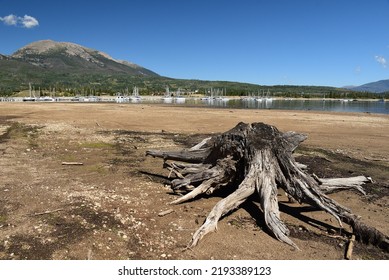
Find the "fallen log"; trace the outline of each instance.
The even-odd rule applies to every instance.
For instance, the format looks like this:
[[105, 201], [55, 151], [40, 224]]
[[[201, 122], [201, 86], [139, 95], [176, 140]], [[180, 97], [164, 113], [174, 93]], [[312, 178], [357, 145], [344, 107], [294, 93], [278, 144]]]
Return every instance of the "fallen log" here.
[[164, 159], [164, 166], [178, 177], [170, 181], [173, 191], [186, 193], [171, 204], [182, 203], [193, 199], [203, 194], [211, 194], [217, 190], [232, 186], [234, 191], [216, 204], [207, 217], [204, 223], [194, 234], [188, 247], [196, 246], [201, 239], [208, 233], [216, 230], [218, 220], [229, 212], [237, 208], [255, 193], [259, 194], [259, 199], [266, 225], [272, 234], [279, 240], [297, 248], [296, 244], [288, 237], [290, 231], [280, 218], [277, 194], [279, 188], [283, 189], [288, 195], [300, 203], [307, 203], [334, 216], [341, 227], [343, 222], [350, 224], [357, 239], [383, 248], [388, 249], [389, 238], [374, 228], [364, 224], [358, 216], [326, 195], [326, 192], [352, 188], [363, 192], [362, 185], [372, 179], [362, 176], [347, 178], [340, 178], [322, 179], [307, 173], [303, 170], [304, 166], [296, 162], [292, 153], [308, 136], [294, 132], [281, 133], [276, 127], [262, 123], [239, 123], [236, 127], [219, 135], [205, 139], [198, 144], [191, 148], [180, 151], [147, 151], [146, 155]]

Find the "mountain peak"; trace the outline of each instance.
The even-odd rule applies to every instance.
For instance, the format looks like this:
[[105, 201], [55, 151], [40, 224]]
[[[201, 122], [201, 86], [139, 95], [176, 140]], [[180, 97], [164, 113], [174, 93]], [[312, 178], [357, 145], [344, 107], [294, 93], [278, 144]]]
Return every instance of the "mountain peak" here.
[[91, 53], [97, 53], [103, 56], [108, 59], [115, 60], [107, 54], [73, 43], [69, 42], [58, 42], [51, 40], [40, 40], [42, 41], [37, 41], [29, 44], [16, 51], [12, 56], [16, 58], [20, 58], [26, 55], [35, 55], [48, 54], [54, 52], [61, 52], [69, 56], [78, 56], [82, 58], [87, 60], [91, 60]]
[[79, 49], [83, 47], [76, 44], [64, 42], [58, 42], [51, 40], [43, 40], [39, 41], [33, 42], [23, 47], [18, 50], [11, 56], [16, 57], [20, 57], [24, 55], [25, 54], [43, 54], [49, 52], [49, 51], [58, 49], [77, 48]]
[[157, 75], [157, 74], [140, 66], [128, 61], [116, 60], [106, 53], [69, 42], [58, 42], [51, 40], [42, 40], [40, 41], [33, 42], [21, 48], [11, 55], [12, 58], [25, 61], [36, 66], [53, 69], [65, 70], [67, 71], [71, 69], [75, 71], [86, 70], [94, 72], [116, 72], [127, 73], [132, 75], [153, 76]]
[[352, 90], [365, 92], [380, 93], [389, 92], [389, 79], [385, 79], [387, 80], [381, 80], [374, 82], [369, 83], [361, 85], [361, 86], [354, 87]]

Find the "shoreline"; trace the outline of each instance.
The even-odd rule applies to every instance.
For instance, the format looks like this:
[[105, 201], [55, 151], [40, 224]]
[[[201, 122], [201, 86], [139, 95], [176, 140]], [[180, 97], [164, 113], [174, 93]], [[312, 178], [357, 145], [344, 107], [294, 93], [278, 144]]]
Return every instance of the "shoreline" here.
[[[313, 97], [294, 97], [272, 96], [268, 96], [274, 100], [319, 100], [338, 101], [342, 100], [359, 101], [370, 101], [372, 102], [377, 101], [382, 101], [382, 98], [335, 98]], [[97, 97], [102, 99], [102, 102], [106, 102], [110, 101], [114, 102], [116, 96], [112, 95], [105, 95], [95, 96], [92, 95], [88, 96], [74, 96], [70, 97], [60, 96], [52, 97], [55, 99], [66, 100], [70, 100], [78, 97], [80, 98]], [[20, 96], [0, 96], [0, 100], [11, 99], [17, 100], [14, 102], [22, 102], [24, 98], [29, 97], [28, 94], [25, 94]], [[140, 95], [141, 98], [147, 100], [159, 100], [163, 98], [163, 95]], [[259, 97], [253, 96], [224, 96], [228, 99], [233, 100], [239, 100], [247, 98], [252, 98], [254, 99]], [[181, 96], [188, 99], [199, 100], [210, 96], [197, 96], [191, 95], [193, 96]], [[267, 98], [261, 96], [259, 98]], [[131, 95], [126, 96], [131, 98]], [[388, 101], [386, 98], [384, 101]]]
[[309, 112], [354, 113], [376, 114], [389, 115], [388, 107], [386, 102], [381, 100], [369, 99], [364, 100], [338, 99], [304, 98], [276, 98], [256, 100], [254, 98], [244, 99], [247, 97], [228, 97], [228, 100], [216, 99], [206, 100], [202, 100], [198, 97], [194, 98], [190, 97], [183, 99], [175, 100], [174, 98], [167, 101], [162, 100], [162, 96], [143, 96], [142, 99], [135, 99], [129, 100], [130, 96], [126, 97], [127, 99], [122, 98], [115, 100], [116, 97], [110, 97], [105, 96], [101, 97], [78, 97], [80, 98], [69, 97], [58, 99], [40, 99], [25, 100], [21, 97], [14, 99], [5, 99], [0, 98], [0, 104], [20, 103], [27, 104], [47, 104], [48, 107], [51, 104], [88, 104], [92, 106], [92, 104], [103, 104], [122, 105], [139, 104], [144, 106], [149, 105], [196, 108], [216, 108], [233, 110], [238, 109], [263, 110], [277, 110]]
[[370, 158], [379, 157], [389, 158], [389, 148], [387, 144], [389, 137], [389, 115], [383, 114], [343, 112], [322, 111], [280, 110], [273, 109], [267, 110], [225, 108], [219, 108], [204, 106], [187, 106], [164, 104], [140, 104], [92, 103], [0, 103], [0, 117], [6, 118], [10, 117], [15, 120], [33, 124], [62, 123], [85, 127], [97, 127], [101, 129], [116, 129], [155, 132], [165, 131], [176, 133], [196, 134], [219, 133], [229, 130], [240, 122], [264, 122], [275, 126], [282, 131], [287, 131], [291, 130], [307, 134], [308, 138], [303, 144], [327, 148], [334, 150], [339, 149], [346, 153], [359, 154], [362, 158], [365, 154]]

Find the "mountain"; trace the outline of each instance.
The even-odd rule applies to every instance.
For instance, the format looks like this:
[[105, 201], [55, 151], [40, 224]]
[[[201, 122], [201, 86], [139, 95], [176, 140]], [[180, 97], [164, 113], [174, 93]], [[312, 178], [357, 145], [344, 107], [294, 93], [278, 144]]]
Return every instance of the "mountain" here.
[[361, 85], [362, 86], [353, 87], [352, 90], [355, 91], [365, 92], [380, 93], [389, 92], [389, 79], [385, 80], [382, 80], [365, 84]]
[[[44, 40], [31, 43], [18, 50], [11, 55], [0, 55], [0, 96], [11, 96], [21, 91], [28, 89], [30, 83], [37, 89], [46, 92], [54, 89], [58, 93], [69, 96], [78, 95], [115, 93], [137, 85], [142, 94], [164, 94], [167, 85], [172, 90], [183, 89], [204, 94], [208, 92], [210, 88], [224, 88], [229, 95], [244, 96], [248, 94], [270, 91], [274, 96], [299, 97], [304, 95], [336, 97], [344, 96], [346, 91], [349, 97], [353, 94], [350, 90], [330, 87], [312, 86], [297, 86], [287, 85], [261, 86], [256, 84], [242, 83], [230, 81], [208, 81], [188, 79], [177, 79], [161, 76], [150, 70], [128, 61], [114, 59], [106, 53], [69, 42], [58, 42], [50, 40]], [[359, 96], [367, 93], [356, 93]]]
[[31, 43], [18, 50], [8, 58], [11, 60], [28, 63], [41, 69], [64, 73], [67, 72], [78, 72], [86, 74], [98, 73], [111, 74], [123, 74], [143, 76], [159, 76], [155, 72], [130, 62], [117, 60], [105, 53], [76, 44], [67, 42], [58, 42], [50, 40], [44, 40]]

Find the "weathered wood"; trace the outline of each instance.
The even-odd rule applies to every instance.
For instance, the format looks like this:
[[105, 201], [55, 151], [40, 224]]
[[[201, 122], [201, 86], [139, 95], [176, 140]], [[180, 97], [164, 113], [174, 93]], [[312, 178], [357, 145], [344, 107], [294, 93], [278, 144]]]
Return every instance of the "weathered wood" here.
[[83, 163], [81, 162], [63, 162], [60, 164], [65, 165], [83, 165]]
[[261, 208], [266, 225], [272, 234], [279, 240], [297, 248], [296, 244], [288, 237], [289, 231], [285, 224], [281, 220], [278, 206], [277, 189], [281, 188], [292, 198], [301, 203], [307, 203], [332, 215], [342, 227], [342, 221], [351, 225], [357, 239], [383, 247], [387, 247], [389, 238], [377, 230], [362, 223], [360, 218], [325, 194], [332, 191], [351, 188], [363, 192], [362, 185], [372, 179], [363, 176], [348, 178], [318, 178], [303, 171], [305, 166], [295, 162], [292, 153], [308, 136], [294, 132], [281, 133], [276, 127], [260, 123], [247, 124], [239, 123], [236, 127], [224, 133], [204, 140], [191, 148], [180, 151], [147, 151], [146, 155], [163, 158], [165, 162], [165, 167], [174, 172], [178, 178], [172, 180], [171, 184], [174, 191], [188, 191], [185, 195], [173, 201], [172, 204], [182, 203], [194, 199], [203, 194], [211, 194], [216, 190], [231, 186], [234, 191], [216, 204], [209, 214], [204, 223], [194, 234], [189, 247], [193, 247], [208, 233], [217, 229], [217, 222], [224, 215], [240, 206], [243, 202], [251, 198], [254, 193], [258, 194]]
[[159, 217], [162, 217], [174, 212], [174, 209], [167, 209], [169, 210], [162, 211], [159, 213], [158, 214]]
[[212, 138], [213, 137], [209, 137], [202, 140], [202, 141], [189, 149], [189, 151], [192, 151], [199, 150], [207, 144]]
[[316, 180], [320, 183], [319, 187], [322, 192], [327, 193], [331, 193], [337, 191], [348, 189], [354, 189], [360, 192], [365, 195], [366, 195], [366, 193], [362, 187], [363, 184], [372, 182], [372, 179], [370, 177], [360, 176], [345, 178], [319, 178], [316, 176], [314, 176]]
[[351, 235], [353, 236], [351, 237], [348, 244], [345, 258], [348, 260], [351, 260], [352, 258], [353, 249], [355, 240], [355, 235]]
[[146, 154], [147, 155], [155, 157], [162, 158], [165, 160], [178, 160], [187, 162], [192, 163], [200, 163], [208, 153], [208, 149], [201, 149], [197, 150], [193, 150], [173, 151], [166, 151], [168, 152], [161, 151], [147, 151]]
[[51, 211], [49, 210], [42, 212], [35, 213], [31, 214], [28, 215], [30, 216], [38, 216], [43, 215], [50, 214], [61, 211], [65, 210], [62, 208], [58, 208], [60, 209], [51, 210]]

